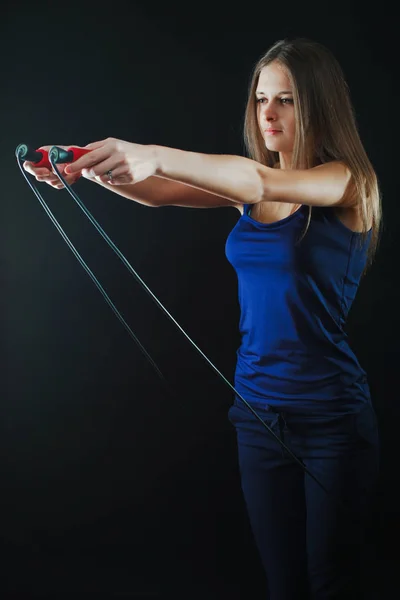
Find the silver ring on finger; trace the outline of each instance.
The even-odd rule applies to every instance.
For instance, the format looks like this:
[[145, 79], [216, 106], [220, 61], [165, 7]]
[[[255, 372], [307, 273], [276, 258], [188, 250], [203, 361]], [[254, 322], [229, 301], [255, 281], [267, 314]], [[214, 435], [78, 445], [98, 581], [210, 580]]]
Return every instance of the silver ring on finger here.
[[112, 181], [113, 179], [113, 177], [112, 170], [110, 170], [106, 172], [106, 175], [109, 181]]

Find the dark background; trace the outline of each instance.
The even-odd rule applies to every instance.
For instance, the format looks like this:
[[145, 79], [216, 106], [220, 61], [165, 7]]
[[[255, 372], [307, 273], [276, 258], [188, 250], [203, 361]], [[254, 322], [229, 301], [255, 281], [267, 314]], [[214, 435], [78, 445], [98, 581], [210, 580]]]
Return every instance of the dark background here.
[[[372, 599], [396, 585], [399, 528], [398, 453], [399, 407], [397, 385], [398, 362], [397, 219], [399, 215], [393, 171], [397, 144], [398, 100], [394, 21], [386, 10], [365, 12], [348, 4], [293, 6], [283, 2], [239, 6], [203, 7], [145, 3], [51, 4], [10, 3], [2, 16], [1, 154], [1, 263], [0, 542], [2, 553], [2, 597], [79, 597], [100, 594], [107, 597], [263, 598], [266, 585], [244, 510], [236, 461], [236, 439], [226, 415], [233, 398], [228, 387], [125, 269], [66, 192], [38, 186], [55, 215], [175, 391], [177, 397], [170, 400], [149, 363], [121, 325], [51, 223], [18, 168], [14, 153], [20, 142], [36, 147], [47, 144], [82, 145], [111, 136], [144, 144], [152, 143], [200, 152], [243, 154], [242, 125], [250, 72], [257, 59], [279, 38], [307, 36], [328, 46], [339, 59], [349, 84], [362, 139], [382, 188], [385, 230], [374, 266], [360, 286], [347, 326], [350, 342], [368, 376], [381, 431], [382, 469], [368, 537], [370, 559], [365, 579]], [[225, 239], [239, 217], [235, 208], [209, 210], [168, 207], [157, 210], [135, 203], [82, 179], [75, 185], [76, 192], [163, 305], [228, 380], [233, 383], [239, 313], [235, 274], [224, 254]]]

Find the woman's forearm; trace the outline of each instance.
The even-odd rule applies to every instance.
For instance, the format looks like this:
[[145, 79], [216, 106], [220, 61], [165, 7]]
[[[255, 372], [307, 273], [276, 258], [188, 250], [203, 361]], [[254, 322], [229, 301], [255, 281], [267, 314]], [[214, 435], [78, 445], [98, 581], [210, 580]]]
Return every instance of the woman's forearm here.
[[[150, 207], [174, 206], [196, 208], [236, 207], [244, 202], [236, 202], [230, 198], [207, 191], [204, 187], [200, 188], [190, 184], [181, 182], [158, 175], [154, 175], [136, 183], [113, 185], [94, 177], [84, 176], [85, 178], [98, 184], [109, 190], [126, 198]], [[246, 195], [246, 201], [249, 202]]]
[[183, 184], [155, 176], [151, 176], [144, 180], [135, 184], [117, 185], [106, 183], [94, 178], [88, 177], [86, 178], [94, 182], [105, 188], [126, 198], [151, 207], [168, 205], [172, 203], [174, 197]]
[[248, 158], [234, 155], [217, 155], [186, 151], [162, 146], [154, 146], [157, 165], [156, 175], [162, 178], [183, 183], [225, 198], [235, 203], [244, 204], [250, 204], [260, 202], [265, 196], [265, 170], [268, 168]]

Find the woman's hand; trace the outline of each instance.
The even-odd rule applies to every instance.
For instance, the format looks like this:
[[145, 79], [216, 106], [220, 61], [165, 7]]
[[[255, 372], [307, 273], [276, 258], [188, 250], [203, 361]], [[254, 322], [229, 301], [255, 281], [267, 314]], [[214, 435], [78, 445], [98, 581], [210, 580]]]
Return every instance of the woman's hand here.
[[[36, 167], [34, 162], [25, 161], [23, 163], [23, 167], [26, 171], [34, 176], [38, 182], [45, 182], [54, 188], [59, 189], [64, 188], [64, 184], [59, 179], [53, 170], [51, 170], [45, 167]], [[67, 175], [65, 172], [65, 168], [68, 163], [57, 164], [57, 168], [69, 185], [71, 185], [77, 181], [81, 175], [81, 171], [75, 171], [73, 175]], [[38, 149], [49, 151], [53, 145], [48, 145], [46, 146], [42, 146]], [[66, 146], [56, 145], [63, 149], [68, 150], [71, 146]]]
[[[137, 144], [113, 138], [107, 139], [89, 144], [84, 147], [92, 150], [74, 162], [67, 165], [64, 172], [74, 176], [82, 171], [82, 176], [89, 179], [94, 178], [104, 183], [117, 184], [128, 184], [140, 182], [155, 174], [158, 168], [156, 152], [154, 146]], [[107, 173], [112, 171], [112, 179]]]

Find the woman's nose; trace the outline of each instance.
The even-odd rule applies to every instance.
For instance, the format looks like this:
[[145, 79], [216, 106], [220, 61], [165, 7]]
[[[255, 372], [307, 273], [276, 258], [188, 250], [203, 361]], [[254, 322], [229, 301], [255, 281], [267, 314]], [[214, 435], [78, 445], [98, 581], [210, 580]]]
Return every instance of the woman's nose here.
[[259, 116], [259, 120], [261, 125], [264, 124], [264, 125], [276, 119], [276, 107], [270, 106], [272, 105], [261, 104], [260, 109]]
[[272, 105], [268, 105], [270, 106], [263, 107], [262, 113], [264, 117], [264, 119], [268, 121], [269, 120], [276, 118], [276, 107], [275, 109]]

